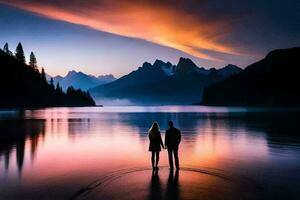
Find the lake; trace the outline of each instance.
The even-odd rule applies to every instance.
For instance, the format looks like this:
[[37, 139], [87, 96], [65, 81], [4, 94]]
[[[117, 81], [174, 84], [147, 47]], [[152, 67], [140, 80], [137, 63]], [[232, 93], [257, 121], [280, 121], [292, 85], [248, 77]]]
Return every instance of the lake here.
[[[118, 107], [55, 108], [17, 111], [11, 110], [0, 111], [0, 200], [18, 200], [37, 199], [41, 200], [68, 199], [208, 199], [300, 199], [300, 112], [294, 109], [203, 107], [199, 106], [130, 106]], [[182, 140], [179, 151], [181, 170], [172, 172], [168, 168], [167, 152], [162, 150], [160, 156], [160, 171], [153, 173], [151, 167], [148, 149], [149, 142], [147, 132], [153, 122], [159, 122], [163, 138], [169, 120], [173, 121], [176, 127], [182, 131]]]

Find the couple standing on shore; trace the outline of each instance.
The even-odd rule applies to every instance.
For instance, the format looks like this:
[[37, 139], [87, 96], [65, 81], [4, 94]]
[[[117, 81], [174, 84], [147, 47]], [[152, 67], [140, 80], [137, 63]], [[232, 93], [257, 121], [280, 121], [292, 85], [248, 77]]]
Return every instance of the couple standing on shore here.
[[150, 142], [149, 146], [149, 150], [152, 154], [151, 158], [152, 168], [154, 170], [158, 170], [159, 156], [161, 149], [161, 147], [168, 150], [168, 154], [170, 170], [174, 170], [173, 163], [173, 157], [174, 155], [175, 165], [177, 170], [179, 170], [179, 166], [178, 149], [181, 139], [181, 135], [180, 130], [174, 127], [173, 121], [169, 121], [169, 128], [166, 132], [165, 137], [165, 143], [163, 143], [158, 123], [154, 122], [149, 130], [149, 138]]

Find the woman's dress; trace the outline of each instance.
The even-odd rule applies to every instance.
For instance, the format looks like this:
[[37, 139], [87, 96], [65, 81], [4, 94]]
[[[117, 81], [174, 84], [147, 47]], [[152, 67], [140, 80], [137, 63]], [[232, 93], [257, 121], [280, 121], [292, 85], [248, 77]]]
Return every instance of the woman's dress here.
[[159, 133], [155, 136], [151, 136], [149, 133], [149, 138], [150, 142], [149, 147], [149, 151], [161, 151], [161, 146], [163, 145], [162, 138], [160, 132], [157, 132]]

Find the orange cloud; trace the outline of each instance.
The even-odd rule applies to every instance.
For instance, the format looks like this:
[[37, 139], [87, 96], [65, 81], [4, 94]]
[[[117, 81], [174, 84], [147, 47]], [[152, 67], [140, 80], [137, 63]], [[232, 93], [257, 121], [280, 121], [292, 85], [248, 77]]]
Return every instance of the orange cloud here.
[[197, 57], [210, 60], [219, 60], [200, 51], [206, 50], [232, 54], [237, 54], [235, 50], [228, 46], [221, 44], [217, 40], [220, 35], [220, 30], [224, 30], [225, 26], [224, 22], [206, 22], [193, 15], [182, 10], [179, 10], [166, 5], [160, 4], [152, 5], [146, 2], [140, 1], [130, 1], [118, 2], [113, 4], [108, 1], [88, 1], [83, 5], [82, 1], [72, 2], [70, 6], [64, 6], [47, 3], [39, 1], [27, 1], [18, 0], [2, 2], [10, 5], [51, 18], [85, 26], [101, 31], [107, 32], [123, 36], [141, 39], [161, 45], [177, 49]]

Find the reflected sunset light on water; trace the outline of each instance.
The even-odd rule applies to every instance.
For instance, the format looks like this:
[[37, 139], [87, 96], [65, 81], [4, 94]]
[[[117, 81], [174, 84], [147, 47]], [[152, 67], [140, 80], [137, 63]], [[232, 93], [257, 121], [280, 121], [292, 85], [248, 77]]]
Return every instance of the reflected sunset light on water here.
[[[146, 111], [152, 108], [141, 108], [129, 107], [120, 112], [116, 112], [114, 108], [94, 108], [61, 108], [26, 111], [15, 115], [19, 117], [2, 117], [1, 124], [1, 130], [10, 135], [18, 134], [22, 136], [9, 138], [7, 144], [1, 146], [0, 174], [1, 182], [0, 187], [7, 197], [30, 196], [37, 193], [47, 199], [43, 192], [50, 189], [56, 190], [55, 196], [62, 198], [69, 196], [82, 187], [107, 174], [134, 168], [145, 169], [150, 167], [150, 154], [147, 149], [149, 144], [147, 131], [154, 120], [160, 124], [163, 139], [168, 120], [173, 120], [176, 127], [180, 128], [182, 133], [182, 140], [179, 151], [181, 167], [186, 168], [211, 170], [224, 174], [251, 178], [257, 182], [269, 181], [268, 177], [283, 170], [295, 170], [299, 164], [299, 142], [296, 137], [291, 142], [278, 138], [276, 131], [281, 131], [280, 127], [272, 129], [268, 120], [263, 119], [258, 121], [251, 117], [255, 112], [245, 113], [241, 111], [213, 113], [207, 110], [196, 112], [194, 107], [176, 108], [174, 112], [170, 112], [171, 108], [162, 108], [162, 112]], [[191, 186], [198, 181], [201, 186], [215, 184], [222, 184], [221, 180], [216, 182], [214, 178], [182, 170], [179, 175], [181, 182]], [[151, 180], [151, 172], [144, 171], [140, 173], [136, 172], [126, 175], [114, 184], [118, 185], [126, 176], [128, 182], [136, 177], [135, 184], [140, 185], [139, 180], [144, 183]], [[169, 175], [167, 171], [168, 162], [166, 151], [162, 149], [160, 163], [161, 169], [159, 173], [162, 185], [166, 184]], [[99, 194], [97, 190], [90, 196], [96, 198]], [[260, 174], [266, 174], [264, 180], [260, 179]], [[283, 177], [283, 181], [289, 177]], [[185, 110], [179, 113], [178, 110]], [[192, 112], [187, 111], [192, 108]], [[184, 191], [181, 195], [186, 195]]]

